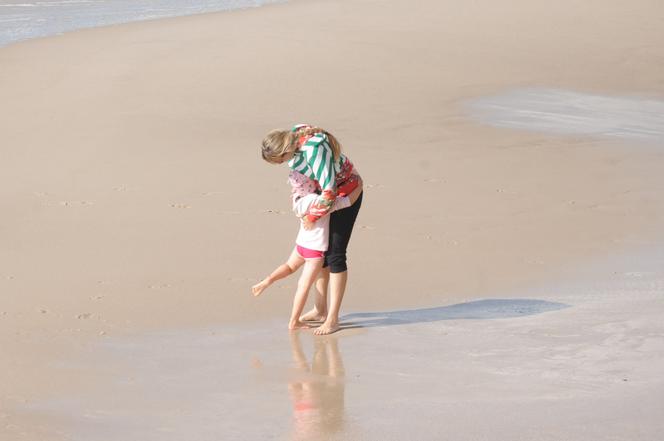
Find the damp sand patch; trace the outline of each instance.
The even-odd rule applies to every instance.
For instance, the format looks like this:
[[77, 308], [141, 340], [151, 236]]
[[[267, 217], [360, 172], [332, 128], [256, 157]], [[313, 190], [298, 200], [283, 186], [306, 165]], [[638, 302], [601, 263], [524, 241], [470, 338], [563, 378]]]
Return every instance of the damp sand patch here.
[[489, 125], [496, 127], [561, 134], [596, 136], [661, 143], [664, 139], [664, 100], [647, 97], [633, 96], [615, 96], [592, 94], [560, 89], [538, 88], [514, 89], [500, 94], [478, 98], [467, 103], [467, 108], [472, 118]]

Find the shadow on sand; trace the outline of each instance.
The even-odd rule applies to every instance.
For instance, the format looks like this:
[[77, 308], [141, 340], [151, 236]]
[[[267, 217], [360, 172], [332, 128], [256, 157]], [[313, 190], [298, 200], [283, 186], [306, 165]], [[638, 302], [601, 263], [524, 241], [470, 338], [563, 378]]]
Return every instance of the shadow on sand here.
[[486, 299], [446, 306], [409, 310], [403, 310], [379, 312], [364, 312], [348, 314], [342, 317], [342, 329], [376, 327], [432, 322], [446, 320], [480, 320], [521, 317], [559, 310], [570, 307], [566, 304], [532, 299]]

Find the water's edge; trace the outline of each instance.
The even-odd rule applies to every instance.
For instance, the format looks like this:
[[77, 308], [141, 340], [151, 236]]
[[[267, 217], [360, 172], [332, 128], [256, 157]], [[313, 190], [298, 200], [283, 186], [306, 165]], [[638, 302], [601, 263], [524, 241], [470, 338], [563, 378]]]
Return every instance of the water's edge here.
[[20, 41], [57, 35], [72, 31], [142, 21], [252, 8], [275, 3], [282, 3], [286, 0], [103, 0], [57, 0], [23, 1], [16, 0], [12, 1], [0, 1], [0, 48]]

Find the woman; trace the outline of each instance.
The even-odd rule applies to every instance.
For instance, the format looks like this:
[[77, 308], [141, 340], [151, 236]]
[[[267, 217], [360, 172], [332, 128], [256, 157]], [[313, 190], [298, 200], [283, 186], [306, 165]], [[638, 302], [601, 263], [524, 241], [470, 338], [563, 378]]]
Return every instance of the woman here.
[[[279, 164], [286, 162], [291, 170], [291, 182], [296, 181], [295, 176], [302, 175], [315, 181], [322, 192], [303, 219], [304, 228], [310, 228], [319, 218], [330, 215], [329, 241], [320, 278], [316, 282], [317, 297], [314, 308], [302, 316], [302, 321], [324, 321], [313, 333], [319, 335], [331, 334], [339, 329], [339, 313], [347, 282], [348, 274], [346, 258], [346, 251], [362, 201], [362, 195], [349, 207], [329, 214], [337, 195], [338, 188], [359, 177], [353, 165], [341, 151], [341, 145], [333, 135], [318, 127], [301, 124], [296, 126], [291, 130], [274, 130], [268, 133], [262, 142], [262, 158], [270, 163]], [[328, 310], [327, 299], [328, 286], [330, 290], [330, 304]]]

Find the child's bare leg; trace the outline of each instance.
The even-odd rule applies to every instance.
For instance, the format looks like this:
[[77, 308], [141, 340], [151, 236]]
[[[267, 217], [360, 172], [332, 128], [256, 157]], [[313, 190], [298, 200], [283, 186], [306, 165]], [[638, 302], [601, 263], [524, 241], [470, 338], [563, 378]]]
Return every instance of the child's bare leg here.
[[329, 267], [321, 269], [319, 277], [316, 281], [315, 286], [316, 295], [314, 308], [301, 316], [300, 321], [325, 321], [327, 314], [327, 294], [330, 274]]
[[305, 305], [309, 291], [322, 267], [323, 261], [322, 257], [315, 259], [306, 259], [298, 284], [297, 290], [293, 302], [293, 307], [289, 324], [289, 330], [309, 327], [304, 323], [300, 321], [300, 316]]
[[297, 253], [296, 249], [294, 249], [286, 262], [278, 267], [267, 277], [257, 284], [252, 287], [252, 292], [254, 296], [258, 296], [269, 286], [273, 283], [290, 275], [296, 271], [304, 263], [304, 259]]

